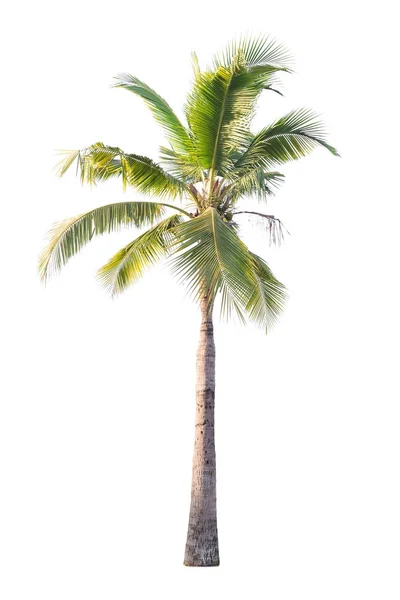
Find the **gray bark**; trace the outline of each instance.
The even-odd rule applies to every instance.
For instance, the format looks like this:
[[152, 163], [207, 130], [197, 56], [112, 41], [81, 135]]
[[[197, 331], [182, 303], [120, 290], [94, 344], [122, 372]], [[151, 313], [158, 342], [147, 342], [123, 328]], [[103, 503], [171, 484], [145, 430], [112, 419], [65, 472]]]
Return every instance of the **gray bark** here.
[[200, 305], [201, 309], [201, 323], [200, 336], [197, 353], [196, 408], [194, 453], [193, 458], [191, 498], [189, 521], [184, 563], [188, 566], [219, 566], [219, 558], [216, 503], [216, 461], [214, 431], [215, 375], [215, 351], [212, 316], [212, 309], [207, 308], [207, 299], [203, 298]]

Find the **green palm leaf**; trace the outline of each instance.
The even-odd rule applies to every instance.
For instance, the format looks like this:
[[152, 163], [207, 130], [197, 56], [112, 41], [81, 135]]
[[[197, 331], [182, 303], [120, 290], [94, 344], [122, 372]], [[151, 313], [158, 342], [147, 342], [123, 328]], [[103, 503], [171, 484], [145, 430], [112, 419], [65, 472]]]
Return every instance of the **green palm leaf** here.
[[130, 285], [136, 282], [144, 273], [148, 268], [167, 255], [174, 239], [174, 229], [183, 222], [183, 218], [179, 215], [173, 215], [168, 217], [141, 235], [118, 252], [98, 271], [98, 277], [102, 285], [114, 296], [123, 291]]
[[103, 206], [55, 224], [49, 235], [48, 243], [41, 254], [39, 261], [39, 272], [42, 280], [46, 281], [50, 275], [60, 270], [69, 260], [73, 256], [95, 236], [119, 230], [124, 227], [131, 226], [141, 227], [147, 225], [151, 225], [158, 219], [164, 215], [166, 208], [173, 208], [190, 216], [177, 207], [155, 202], [124, 202]]
[[323, 146], [336, 156], [340, 156], [336, 150], [326, 142], [324, 128], [321, 122], [316, 119], [316, 115], [307, 108], [293, 111], [262, 130], [254, 137], [248, 148], [235, 163], [235, 170], [238, 175], [244, 174], [250, 169], [258, 168], [269, 169], [278, 164], [283, 164], [291, 160], [295, 160], [305, 156], [318, 146]]
[[197, 300], [203, 295], [207, 294], [210, 304], [214, 302], [217, 296], [221, 293], [221, 314], [228, 318], [234, 310], [241, 320], [244, 322], [246, 313], [250, 319], [266, 329], [271, 326], [283, 308], [286, 297], [285, 287], [275, 279], [266, 263], [248, 250], [247, 246], [240, 240], [234, 229], [224, 222], [215, 209], [209, 208], [196, 218], [181, 225], [175, 230], [176, 244], [175, 256], [172, 257], [172, 270], [179, 280], [187, 286], [189, 294]]
[[160, 148], [160, 162], [171, 175], [179, 179], [187, 184], [198, 182], [202, 180], [203, 176], [203, 170], [196, 155], [192, 156], [183, 154], [178, 154], [173, 149], [162, 146]]
[[230, 169], [230, 156], [233, 150], [247, 147], [250, 123], [254, 114], [255, 104], [262, 90], [270, 87], [274, 75], [279, 71], [286, 70], [287, 52], [273, 41], [266, 38], [246, 38], [231, 44], [225, 52], [214, 60], [214, 70], [202, 73], [196, 68], [195, 82], [186, 106], [186, 114], [190, 129], [194, 135], [197, 154], [203, 169], [210, 169], [210, 191], [212, 186], [214, 174], [225, 175]]
[[257, 198], [260, 201], [266, 201], [269, 196], [274, 195], [275, 191], [284, 181], [284, 175], [278, 172], [265, 172], [261, 166], [255, 168], [241, 171], [239, 176], [236, 175], [236, 171], [232, 171], [230, 178], [234, 181], [226, 186], [223, 196], [228, 196], [234, 203], [242, 196]]
[[122, 73], [115, 78], [117, 82], [114, 87], [120, 87], [128, 90], [141, 97], [165, 132], [167, 137], [175, 151], [186, 154], [191, 148], [192, 144], [189, 133], [186, 128], [181, 122], [168, 103], [151, 88], [137, 78], [127, 73]]
[[197, 300], [206, 293], [210, 303], [215, 299], [219, 291], [222, 295], [222, 313], [228, 316], [234, 307], [239, 316], [243, 319], [243, 308], [246, 304], [245, 298], [249, 299], [251, 295], [247, 275], [252, 269], [252, 262], [244, 245], [231, 228], [223, 221], [214, 208], [209, 208], [196, 218], [182, 224], [176, 231], [177, 240], [175, 254], [172, 260], [172, 270], [179, 280], [187, 286], [189, 294]]
[[163, 169], [149, 158], [133, 154], [127, 154], [117, 147], [107, 146], [100, 141], [79, 151], [64, 151], [65, 157], [58, 165], [58, 175], [63, 176], [76, 160], [77, 169], [82, 182], [93, 184], [115, 177], [121, 177], [124, 189], [128, 185], [145, 194], [155, 194], [161, 197], [169, 196], [173, 198], [180, 197], [188, 190], [184, 183]]
[[246, 312], [248, 313], [250, 320], [255, 322], [267, 331], [274, 325], [277, 319], [284, 309], [287, 298], [286, 287], [275, 278], [266, 262], [261, 258], [250, 252], [253, 262], [254, 267], [253, 271], [256, 284], [252, 295], [246, 307]]
[[253, 36], [244, 36], [230, 42], [224, 51], [216, 55], [214, 59], [214, 68], [217, 69], [221, 66], [228, 67], [233, 61], [240, 51], [242, 54], [248, 68], [254, 68], [266, 66], [276, 66], [284, 68], [288, 68], [292, 61], [291, 56], [288, 51], [282, 44], [278, 44], [275, 40], [268, 36], [262, 35], [257, 37]]
[[207, 72], [199, 74], [196, 79], [191, 93], [187, 99], [186, 112], [189, 126], [194, 135], [196, 151], [201, 167], [206, 170], [210, 169], [213, 173], [224, 174], [230, 169], [229, 153], [232, 149], [244, 146], [248, 140], [248, 131], [254, 105], [260, 91], [259, 87], [254, 83], [254, 79], [247, 71], [231, 68], [219, 67], [216, 72]]

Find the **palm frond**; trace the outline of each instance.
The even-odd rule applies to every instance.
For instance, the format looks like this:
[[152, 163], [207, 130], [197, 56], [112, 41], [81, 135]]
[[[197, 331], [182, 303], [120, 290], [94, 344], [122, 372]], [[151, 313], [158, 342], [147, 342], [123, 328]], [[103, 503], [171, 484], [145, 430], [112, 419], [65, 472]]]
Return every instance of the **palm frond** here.
[[167, 256], [171, 245], [174, 240], [174, 229], [183, 222], [183, 217], [179, 215], [173, 215], [168, 217], [141, 235], [114, 255], [106, 264], [98, 270], [98, 277], [103, 287], [107, 289], [113, 296], [123, 292], [127, 287], [139, 280], [147, 269], [166, 256]]
[[235, 170], [238, 175], [245, 173], [250, 169], [258, 168], [269, 169], [274, 166], [304, 157], [318, 146], [326, 147], [334, 156], [339, 156], [337, 150], [326, 142], [326, 137], [324, 127], [313, 112], [306, 109], [292, 111], [255, 135], [248, 148], [235, 163]]
[[48, 242], [39, 258], [39, 272], [41, 279], [45, 282], [50, 276], [58, 271], [95, 236], [119, 230], [124, 227], [133, 226], [140, 227], [152, 224], [165, 214], [166, 208], [174, 208], [178, 211], [185, 212], [177, 207], [153, 202], [123, 202], [103, 206], [58, 223], [49, 231]]
[[275, 191], [284, 181], [284, 175], [278, 172], [265, 172], [262, 167], [258, 167], [241, 171], [239, 177], [234, 170], [230, 175], [230, 180], [233, 180], [232, 183], [228, 184], [224, 190], [223, 196], [227, 196], [235, 203], [239, 198], [244, 196], [249, 197], [255, 197], [259, 201], [266, 201], [268, 197], [274, 195]]
[[61, 150], [57, 153], [65, 157], [55, 166], [55, 170], [58, 176], [61, 177], [67, 172], [74, 162], [80, 160], [80, 156], [81, 150]]
[[275, 75], [280, 71], [287, 71], [288, 56], [286, 50], [272, 40], [264, 37], [256, 38], [247, 37], [231, 43], [225, 52], [215, 58], [213, 69], [202, 73], [197, 69], [193, 88], [188, 98], [185, 110], [189, 127], [194, 135], [196, 148], [202, 169], [211, 169], [211, 182], [215, 171], [224, 176], [230, 167], [230, 154], [233, 150], [247, 147], [250, 123], [254, 115], [256, 102], [261, 92], [272, 85]]
[[221, 66], [228, 67], [233, 61], [240, 51], [243, 56], [244, 60], [248, 68], [261, 67], [267, 65], [288, 68], [292, 61], [291, 55], [288, 51], [282, 44], [278, 44], [274, 39], [269, 36], [262, 35], [258, 36], [246, 35], [230, 42], [225, 49], [214, 57], [214, 68], [216, 69]]
[[186, 184], [197, 182], [201, 180], [203, 176], [203, 170], [200, 165], [197, 156], [185, 154], [178, 154], [173, 149], [162, 146], [160, 148], [160, 163], [172, 176], [180, 180]]
[[274, 324], [284, 309], [287, 298], [287, 292], [285, 286], [278, 281], [272, 273], [267, 263], [261, 258], [249, 251], [253, 261], [253, 276], [256, 283], [254, 287], [253, 293], [246, 307], [246, 311], [251, 321], [264, 328], [267, 333]]
[[275, 279], [266, 263], [248, 250], [247, 246], [242, 242], [233, 228], [222, 219], [214, 208], [208, 208], [205, 212], [193, 219], [180, 225], [175, 231], [177, 248], [172, 257], [172, 270], [182, 283], [186, 284], [189, 293], [197, 300], [206, 293], [211, 304], [221, 294], [221, 314], [228, 318], [233, 310], [243, 322], [246, 316], [266, 329], [270, 327], [283, 307], [286, 295], [284, 286]]
[[219, 67], [216, 72], [208, 72], [200, 73], [196, 79], [189, 95], [185, 109], [189, 126], [193, 134], [196, 151], [201, 168], [205, 170], [209, 169], [221, 175], [225, 174], [230, 167], [229, 153], [232, 149], [245, 147], [248, 140], [248, 131], [254, 108], [255, 102], [260, 92], [259, 86], [254, 83], [254, 79], [247, 71], [234, 68]]
[[238, 315], [240, 319], [244, 320], [244, 308], [251, 297], [252, 289], [248, 278], [252, 270], [252, 262], [245, 247], [232, 228], [223, 221], [214, 208], [209, 208], [197, 217], [182, 224], [176, 231], [176, 249], [172, 257], [172, 271], [187, 288], [190, 295], [198, 301], [202, 294], [208, 293], [209, 302], [213, 302], [219, 292], [221, 295], [221, 313], [228, 318], [233, 309]]
[[272, 215], [262, 213], [255, 211], [241, 210], [243, 211], [236, 211], [232, 213], [232, 216], [236, 216], [241, 214], [245, 214], [249, 215], [253, 218], [255, 217], [257, 221], [263, 228], [268, 235], [270, 245], [280, 245], [284, 240], [284, 234], [283, 230], [289, 233], [280, 220]]
[[120, 148], [105, 145], [101, 141], [78, 151], [63, 151], [65, 158], [58, 164], [58, 175], [63, 176], [76, 160], [77, 170], [82, 183], [94, 184], [115, 177], [121, 177], [124, 189], [128, 185], [145, 194], [155, 194], [160, 197], [169, 196], [173, 198], [181, 197], [188, 190], [184, 182], [170, 174], [149, 158], [123, 152]]
[[193, 74], [195, 79], [199, 76], [201, 71], [199, 62], [197, 54], [194, 52], [193, 51], [191, 56], [192, 60], [192, 64]]
[[141, 97], [152, 113], [155, 119], [161, 126], [165, 132], [168, 139], [175, 151], [179, 153], [185, 153], [190, 152], [191, 145], [191, 141], [189, 133], [186, 128], [181, 122], [167, 102], [149, 86], [132, 75], [125, 73], [121, 73], [115, 78], [118, 82], [113, 86], [124, 88]]

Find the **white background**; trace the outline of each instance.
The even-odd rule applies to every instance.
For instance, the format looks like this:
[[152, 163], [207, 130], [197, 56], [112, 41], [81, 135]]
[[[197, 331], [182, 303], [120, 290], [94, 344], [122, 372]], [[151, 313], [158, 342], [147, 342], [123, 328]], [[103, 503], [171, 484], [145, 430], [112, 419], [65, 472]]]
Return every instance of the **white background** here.
[[[281, 600], [399, 600], [400, 533], [398, 348], [399, 344], [398, 243], [399, 196], [398, 187], [398, 30], [390, 2], [247, 2], [239, 4], [206, 0], [192, 5], [178, 2], [21, 2], [3, 14], [1, 236], [2, 319], [1, 488], [1, 600], [67, 600], [242, 598]], [[94, 271], [134, 235], [131, 231], [95, 240], [44, 290], [36, 274], [37, 257], [51, 223], [99, 205], [124, 199], [116, 181], [89, 191], [70, 175], [61, 180], [54, 177], [55, 149], [83, 147], [98, 140], [156, 158], [162, 135], [138, 97], [110, 87], [114, 75], [126, 70], [148, 82], [179, 111], [191, 81], [190, 51], [196, 50], [203, 66], [229, 39], [246, 31], [269, 33], [289, 47], [295, 58], [296, 73], [283, 79], [285, 99], [271, 93], [261, 100], [255, 127], [260, 127], [293, 108], [309, 106], [321, 113], [341, 160], [322, 150], [286, 168], [287, 182], [267, 209], [282, 218], [291, 234], [282, 248], [271, 250], [254, 229], [248, 229], [246, 241], [266, 258], [277, 276], [288, 286], [291, 298], [282, 321], [267, 338], [257, 329], [223, 324], [216, 326], [218, 500], [221, 566], [216, 569], [189, 569], [182, 566], [189, 504], [194, 411], [194, 374], [199, 312], [161, 267], [114, 302], [99, 289]], [[124, 198], [138, 197], [130, 190]]]

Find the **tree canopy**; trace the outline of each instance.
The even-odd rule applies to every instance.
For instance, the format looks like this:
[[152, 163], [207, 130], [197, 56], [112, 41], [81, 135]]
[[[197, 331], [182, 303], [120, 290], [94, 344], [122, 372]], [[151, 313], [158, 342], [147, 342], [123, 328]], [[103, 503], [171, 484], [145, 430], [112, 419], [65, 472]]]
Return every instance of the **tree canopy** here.
[[196, 301], [206, 294], [211, 306], [219, 297], [223, 315], [228, 316], [234, 311], [244, 321], [246, 317], [268, 330], [282, 310], [286, 297], [285, 287], [275, 278], [266, 262], [250, 251], [241, 239], [236, 215], [248, 213], [264, 220], [273, 240], [278, 240], [282, 233], [280, 220], [263, 212], [246, 211], [246, 199], [254, 197], [264, 204], [285, 179], [279, 168], [289, 161], [301, 159], [319, 146], [338, 156], [337, 150], [327, 143], [323, 124], [311, 110], [303, 108], [292, 111], [256, 132], [250, 130], [260, 94], [279, 91], [276, 87], [280, 72], [290, 72], [290, 58], [285, 48], [268, 37], [248, 38], [233, 41], [222, 53], [215, 56], [210, 66], [201, 71], [197, 57], [193, 55], [193, 82], [184, 107], [185, 122], [181, 121], [168, 103], [149, 86], [132, 75], [124, 73], [117, 76], [115, 85], [141, 97], [164, 132], [167, 144], [161, 148], [159, 161], [98, 142], [80, 150], [66, 152], [57, 170], [61, 177], [75, 164], [81, 182], [94, 185], [113, 177], [120, 178], [124, 189], [131, 188], [152, 199], [125, 201], [100, 207], [56, 224], [50, 233], [48, 242], [40, 258], [39, 269], [43, 281], [59, 270], [94, 236], [118, 230], [123, 227], [148, 228], [109, 260], [98, 272], [99, 281], [113, 295], [117, 295], [139, 279], [149, 267], [164, 258], [168, 259], [172, 272], [186, 287]]

